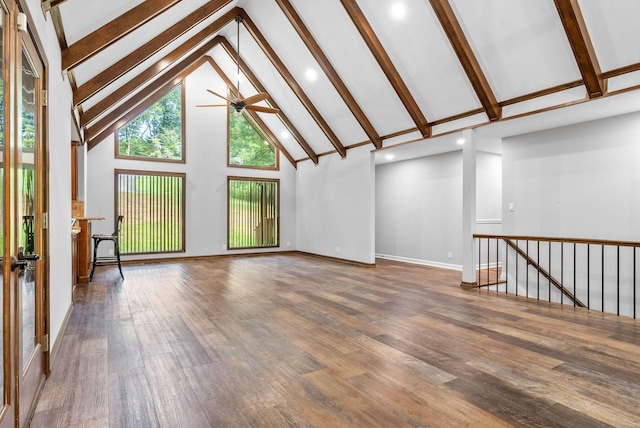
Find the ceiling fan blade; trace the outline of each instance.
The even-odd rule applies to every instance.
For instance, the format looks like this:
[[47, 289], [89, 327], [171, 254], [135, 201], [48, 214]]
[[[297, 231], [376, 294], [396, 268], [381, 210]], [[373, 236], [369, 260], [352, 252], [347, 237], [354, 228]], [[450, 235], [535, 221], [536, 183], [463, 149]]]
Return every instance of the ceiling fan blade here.
[[266, 93], [262, 92], [248, 97], [242, 100], [243, 101], [245, 105], [254, 104], [261, 101], [265, 100], [270, 96]]
[[213, 91], [209, 89], [207, 89], [208, 92], [221, 98], [226, 100], [230, 102], [234, 102], [232, 100], [224, 96]]
[[229, 105], [227, 104], [203, 104], [199, 105], [196, 105], [196, 107], [226, 107]]
[[248, 105], [244, 108], [247, 110], [266, 113], [279, 113], [279, 110], [274, 108], [267, 107], [254, 105]]

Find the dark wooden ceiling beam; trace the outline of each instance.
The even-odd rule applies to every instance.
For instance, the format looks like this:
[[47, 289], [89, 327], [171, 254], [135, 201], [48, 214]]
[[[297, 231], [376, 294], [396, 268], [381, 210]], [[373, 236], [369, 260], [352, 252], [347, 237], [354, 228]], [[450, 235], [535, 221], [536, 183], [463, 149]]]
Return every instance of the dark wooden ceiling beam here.
[[[117, 107], [102, 119], [90, 127], [85, 128], [84, 136], [86, 141], [94, 141], [91, 146], [93, 147], [100, 142], [93, 140], [107, 129], [111, 129], [111, 126], [116, 123], [122, 123], [123, 118], [130, 118], [129, 113], [141, 105], [144, 106], [143, 111], [148, 108], [161, 97], [156, 97], [157, 93], [165, 93], [183, 80], [191, 73], [206, 62], [205, 56], [194, 62], [190, 63], [188, 67], [182, 69], [178, 72], [170, 75], [162, 75], [133, 96]], [[161, 89], [168, 89], [162, 92]]]
[[468, 41], [452, 8], [447, 0], [429, 0], [435, 13], [457, 56], [474, 90], [490, 121], [496, 121], [501, 119], [502, 114], [502, 110], [474, 53]]
[[355, 0], [341, 0], [341, 3], [372, 53], [404, 106], [416, 125], [423, 137], [429, 137], [431, 132], [431, 128], [417, 103], [396, 68], [373, 29]]
[[[301, 147], [307, 154], [312, 161], [316, 164], [318, 163], [318, 156], [292, 122], [278, 105], [271, 95], [267, 102], [270, 106], [279, 110], [278, 117], [296, 140]], [[255, 73], [250, 68], [242, 58], [240, 58], [240, 68], [251, 84], [253, 86], [260, 92], [268, 92]], [[227, 39], [223, 39], [221, 45], [234, 62], [237, 64], [237, 52]]]
[[346, 149], [335, 134], [329, 125], [305, 93], [273, 49], [246, 12], [242, 10], [240, 15], [243, 20], [243, 24], [270, 61], [312, 117], [337, 151], [343, 158], [346, 157]]
[[[248, 114], [255, 123], [278, 148], [294, 167], [297, 168], [297, 162], [290, 154], [256, 112], [248, 110], [243, 111]], [[206, 59], [227, 86], [233, 93], [237, 99], [242, 99], [244, 98], [232, 81], [227, 77], [221, 68], [212, 58], [207, 56]]]
[[[145, 84], [145, 82], [154, 78], [203, 42], [208, 39], [236, 17], [241, 9], [234, 8], [203, 29], [180, 46], [127, 82], [90, 108], [81, 117], [83, 126], [91, 121], [100, 115], [114, 104], [125, 98], [139, 87]], [[194, 58], [194, 61], [203, 55], [217, 43], [213, 44], [210, 42], [197, 50], [198, 57]], [[188, 56], [192, 58], [193, 54]]]
[[207, 3], [152, 39], [83, 84], [73, 94], [74, 106], [82, 103], [141, 63], [155, 54], [204, 20], [208, 18], [233, 1], [231, 0], [212, 0]]
[[602, 77], [602, 73], [583, 17], [577, 0], [554, 0], [558, 13], [566, 34], [585, 85], [589, 98], [599, 97], [605, 94], [607, 90], [607, 81]]
[[377, 149], [382, 147], [382, 140], [377, 132], [356, 101], [322, 49], [302, 20], [289, 0], [275, 0], [296, 31], [337, 91], [368, 137]]
[[174, 5], [182, 0], [154, 0], [143, 2], [74, 43], [66, 49], [62, 51], [62, 68], [64, 72], [74, 68], [94, 55], [125, 36]]

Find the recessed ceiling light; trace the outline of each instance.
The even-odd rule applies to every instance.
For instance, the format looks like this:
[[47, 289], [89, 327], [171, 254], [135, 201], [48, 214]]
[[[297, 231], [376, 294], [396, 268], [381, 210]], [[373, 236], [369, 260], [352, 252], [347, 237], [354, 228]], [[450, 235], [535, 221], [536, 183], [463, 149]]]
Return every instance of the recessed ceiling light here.
[[394, 157], [394, 155], [392, 154], [388, 154], [384, 157], [388, 160], [392, 160]]
[[392, 17], [397, 20], [402, 19], [406, 16], [407, 12], [406, 5], [401, 2], [397, 2], [392, 4], [390, 11]]
[[311, 69], [307, 69], [307, 70], [305, 73], [306, 78], [310, 81], [315, 81], [317, 78], [317, 73], [315, 70]]
[[457, 144], [460, 145], [464, 145], [465, 141], [463, 138], [460, 138], [457, 140]]
[[288, 131], [285, 130], [281, 132], [281, 136], [284, 140], [285, 139], [289, 138], [290, 135]]

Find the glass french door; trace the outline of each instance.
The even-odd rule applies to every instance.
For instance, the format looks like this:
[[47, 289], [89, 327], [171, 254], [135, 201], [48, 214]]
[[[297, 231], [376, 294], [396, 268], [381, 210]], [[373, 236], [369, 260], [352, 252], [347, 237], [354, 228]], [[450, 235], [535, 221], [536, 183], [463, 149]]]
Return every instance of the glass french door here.
[[24, 427], [43, 381], [46, 368], [45, 317], [45, 266], [39, 255], [45, 254], [46, 225], [42, 224], [45, 211], [45, 154], [43, 126], [44, 113], [43, 100], [43, 64], [28, 33], [18, 32], [16, 22], [19, 10], [17, 3], [7, 0], [0, 0], [0, 208], [2, 215], [0, 226], [0, 242], [2, 250], [2, 268], [0, 272], [0, 321], [2, 328], [0, 344], [0, 427]]
[[40, 256], [43, 252], [44, 228], [42, 222], [44, 215], [44, 204], [42, 180], [44, 176], [42, 123], [43, 119], [43, 65], [29, 37], [21, 32], [19, 41], [20, 51], [19, 71], [15, 74], [18, 80], [16, 141], [15, 156], [12, 163], [15, 173], [15, 207], [16, 215], [11, 225], [17, 241], [17, 247], [14, 256], [22, 266], [14, 272], [16, 326], [15, 324], [17, 357], [14, 362], [18, 381], [17, 385], [18, 425], [23, 427], [44, 378], [44, 355], [46, 348], [44, 342], [44, 286], [43, 263]]

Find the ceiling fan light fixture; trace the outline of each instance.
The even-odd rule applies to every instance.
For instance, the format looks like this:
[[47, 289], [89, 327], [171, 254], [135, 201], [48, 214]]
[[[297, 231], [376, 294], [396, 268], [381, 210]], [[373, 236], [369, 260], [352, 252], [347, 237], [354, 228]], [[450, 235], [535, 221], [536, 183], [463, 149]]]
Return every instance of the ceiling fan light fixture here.
[[[269, 98], [268, 94], [264, 92], [260, 92], [246, 98], [240, 98], [240, 84], [244, 77], [243, 76], [240, 67], [240, 25], [242, 22], [242, 17], [238, 15], [235, 19], [237, 26], [237, 48], [236, 57], [237, 71], [236, 76], [237, 80], [237, 84], [235, 92], [237, 95], [232, 97], [234, 100], [208, 89], [206, 90], [212, 94], [227, 101], [230, 107], [234, 109], [235, 116], [240, 116], [245, 109], [257, 112], [276, 114], [280, 110], [270, 107], [255, 105], [253, 105]], [[202, 107], [206, 107], [219, 106], [212, 104], [210, 105], [198, 105]]]

